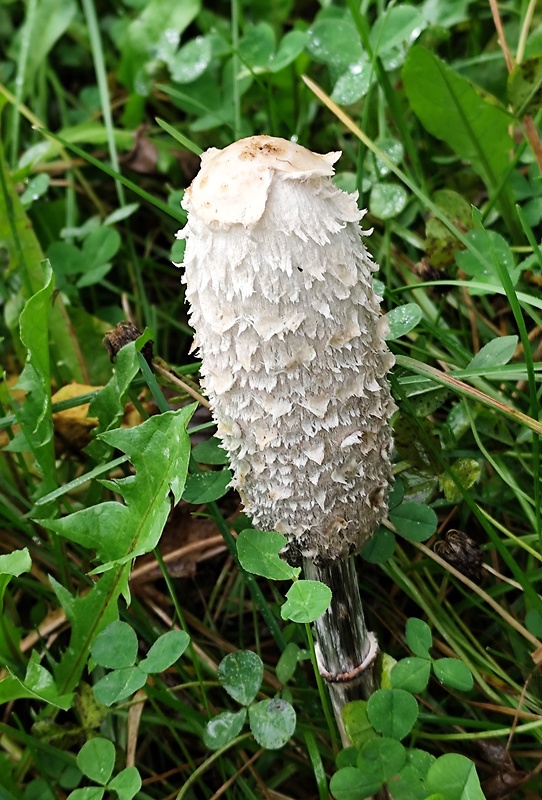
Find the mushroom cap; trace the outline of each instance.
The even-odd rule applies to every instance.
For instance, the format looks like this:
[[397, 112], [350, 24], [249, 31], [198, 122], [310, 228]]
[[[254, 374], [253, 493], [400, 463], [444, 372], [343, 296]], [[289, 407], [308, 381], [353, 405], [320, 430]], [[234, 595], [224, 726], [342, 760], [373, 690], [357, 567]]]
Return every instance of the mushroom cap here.
[[308, 180], [315, 177], [331, 177], [334, 173], [333, 164], [340, 158], [340, 152], [331, 152], [323, 155], [315, 153], [293, 142], [265, 135], [248, 137], [233, 143], [222, 150], [211, 148], [201, 155], [201, 169], [183, 198], [183, 207], [194, 211], [202, 221], [208, 224], [215, 223], [228, 225], [237, 223], [248, 226], [258, 221], [264, 212], [270, 185], [274, 174], [285, 179]]

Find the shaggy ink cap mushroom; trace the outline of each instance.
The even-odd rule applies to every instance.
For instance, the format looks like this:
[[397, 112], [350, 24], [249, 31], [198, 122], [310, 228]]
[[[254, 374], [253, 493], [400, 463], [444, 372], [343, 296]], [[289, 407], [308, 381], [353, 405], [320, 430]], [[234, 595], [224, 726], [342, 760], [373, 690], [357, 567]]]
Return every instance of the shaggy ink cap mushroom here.
[[269, 136], [255, 136], [203, 153], [200, 171], [184, 195], [182, 206], [189, 212], [186, 227], [176, 235], [187, 240], [183, 265], [191, 323], [196, 333], [194, 344], [202, 360], [202, 379], [224, 448], [228, 451], [234, 476], [233, 481], [255, 526], [287, 535], [286, 557], [293, 562], [304, 556], [324, 563], [348, 556], [368, 541], [387, 512], [387, 496], [391, 477], [390, 454], [392, 441], [389, 420], [395, 408], [385, 375], [394, 362], [384, 340], [386, 328], [372, 284], [372, 274], [377, 268], [364, 244], [357, 198], [338, 189], [331, 180], [339, 153], [316, 154], [297, 144]]

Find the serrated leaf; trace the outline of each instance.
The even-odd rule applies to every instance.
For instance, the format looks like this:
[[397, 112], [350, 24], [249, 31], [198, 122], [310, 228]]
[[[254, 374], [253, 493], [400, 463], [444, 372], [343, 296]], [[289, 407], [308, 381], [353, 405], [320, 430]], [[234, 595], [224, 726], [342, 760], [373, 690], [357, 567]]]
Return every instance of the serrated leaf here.
[[53, 426], [51, 414], [51, 385], [48, 336], [49, 324], [49, 312], [54, 284], [50, 265], [46, 261], [43, 278], [43, 285], [27, 302], [20, 316], [19, 324], [21, 341], [27, 352], [25, 366], [15, 388], [26, 391], [22, 406], [15, 412], [21, 428], [20, 432], [5, 446], [4, 450], [17, 452], [26, 451], [32, 453], [43, 476], [39, 491], [41, 495], [46, 494], [56, 488], [56, 469], [53, 439]]
[[421, 693], [426, 689], [429, 679], [431, 666], [431, 662], [427, 659], [419, 657], [408, 657], [402, 659], [396, 663], [391, 672], [391, 683], [393, 688], [398, 689], [403, 689], [412, 693]]
[[265, 700], [250, 706], [248, 711], [250, 728], [259, 745], [270, 750], [282, 748], [294, 734], [296, 725], [296, 716], [294, 708], [286, 701], [280, 698], [275, 698], [270, 700]]
[[225, 746], [235, 739], [240, 732], [244, 724], [247, 714], [246, 708], [243, 708], [234, 713], [230, 712], [224, 712], [214, 717], [206, 724], [203, 735], [203, 741], [206, 747], [213, 750], [219, 749]]
[[399, 533], [409, 540], [418, 542], [422, 542], [426, 540], [435, 533], [438, 521], [437, 517], [434, 511], [431, 507], [412, 502], [405, 502], [392, 510], [389, 515], [390, 522], [393, 524]]
[[73, 702], [73, 696], [60, 689], [48, 670], [39, 663], [39, 655], [37, 650], [33, 650], [23, 680], [11, 673], [10, 669], [6, 669], [7, 675], [0, 682], [0, 705], [18, 699], [27, 698], [65, 710], [69, 709]]
[[[0, 247], [6, 251], [6, 263], [9, 263], [10, 274], [16, 276], [22, 287], [19, 293], [8, 300], [4, 310], [7, 318], [9, 309], [14, 320], [20, 319], [18, 307], [31, 295], [42, 290], [44, 286], [44, 256], [33, 227], [23, 208], [16, 188], [7, 167], [2, 153], [0, 153]], [[79, 345], [73, 332], [63, 299], [60, 295], [48, 308], [48, 328], [50, 336], [51, 356], [57, 367], [58, 379], [62, 384], [74, 380], [80, 383], [85, 383], [80, 356]], [[39, 6], [47, 14], [47, 7], [44, 3]], [[46, 337], [42, 336], [42, 347], [47, 344]], [[36, 31], [41, 38], [42, 33], [37, 26]]]
[[130, 625], [116, 619], [98, 634], [91, 649], [92, 658], [101, 666], [111, 669], [120, 669], [133, 666], [137, 657], [138, 647], [138, 641], [134, 630]]
[[407, 333], [418, 325], [422, 318], [422, 312], [420, 307], [415, 303], [408, 303], [390, 310], [385, 316], [388, 323], [389, 330], [385, 337], [388, 342], [399, 338]]
[[[99, 422], [95, 435], [116, 427], [124, 412], [124, 400], [131, 382], [139, 370], [138, 355], [135, 342], [132, 342], [121, 348], [116, 357], [111, 378], [90, 404], [88, 416], [98, 418]], [[107, 445], [105, 441], [96, 437], [86, 448], [86, 452], [97, 461], [106, 459], [111, 451], [111, 447]]]
[[94, 584], [89, 592], [79, 597], [71, 594], [50, 575], [49, 580], [70, 624], [70, 639], [68, 647], [64, 650], [59, 664], [54, 671], [58, 684], [65, 691], [71, 691], [78, 683], [83, 669], [86, 665], [92, 643], [101, 630], [118, 616], [117, 601], [121, 593], [126, 589], [130, 566], [126, 565], [118, 572], [111, 571], [102, 577]]
[[[22, 548], [0, 556], [0, 576], [18, 576], [30, 570], [32, 566], [32, 560], [30, 556], [28, 548]], [[1, 603], [1, 594], [0, 601]]]
[[325, 612], [331, 601], [332, 593], [328, 586], [318, 581], [304, 580], [297, 580], [285, 595], [287, 599], [281, 608], [281, 618], [301, 623], [312, 623]]
[[430, 658], [430, 648], [432, 647], [433, 641], [430, 627], [423, 620], [413, 617], [407, 619], [406, 628], [406, 639], [408, 646], [413, 653], [417, 656], [428, 659]]
[[231, 697], [241, 704], [246, 706], [252, 702], [260, 688], [263, 677], [263, 664], [261, 658], [251, 651], [241, 651], [229, 654], [223, 658], [218, 667], [218, 680]]
[[232, 479], [232, 475], [229, 470], [225, 469], [220, 471], [209, 471], [191, 475], [187, 478], [185, 488], [183, 494], [183, 499], [187, 502], [197, 505], [215, 501], [224, 496], [228, 490], [229, 485]]
[[108, 673], [95, 683], [93, 688], [96, 699], [104, 705], [109, 707], [116, 702], [120, 702], [128, 698], [145, 685], [148, 675], [136, 666], [126, 668], [115, 670]]
[[115, 748], [113, 744], [110, 740], [98, 737], [95, 737], [86, 742], [82, 747], [77, 756], [77, 765], [83, 774], [97, 783], [104, 785], [108, 782], [112, 774], [115, 762]]
[[469, 759], [462, 755], [450, 753], [442, 756], [435, 761], [428, 770], [426, 782], [428, 789], [437, 793], [442, 791], [444, 786], [446, 790], [446, 800], [485, 800], [474, 765]]
[[190, 637], [185, 631], [177, 630], [172, 630], [163, 634], [153, 643], [146, 657], [139, 663], [139, 668], [146, 673], [160, 673], [172, 666], [182, 655], [185, 651], [190, 641]]
[[369, 720], [374, 728], [384, 736], [400, 740], [407, 735], [415, 724], [418, 714], [418, 703], [411, 693], [400, 689], [391, 689], [389, 690], [378, 690], [372, 694], [367, 703], [367, 711]]
[[101, 571], [111, 568], [111, 563], [122, 564], [153, 549], [157, 544], [171, 508], [171, 495], [175, 504], [179, 501], [187, 474], [190, 446], [186, 426], [194, 410], [193, 406], [151, 417], [138, 427], [125, 430], [119, 429], [101, 434], [101, 438], [108, 444], [126, 453], [136, 471], [135, 477], [120, 479], [113, 482], [117, 492], [124, 498], [126, 504], [110, 501], [81, 510], [61, 519], [47, 522], [48, 527], [67, 538], [95, 551], [102, 564]]
[[274, 580], [292, 580], [300, 574], [300, 568], [293, 568], [279, 557], [279, 553], [286, 543], [286, 537], [276, 532], [265, 532], [253, 529], [244, 529], [239, 535], [237, 541], [237, 553], [242, 567], [250, 573], [258, 575]]
[[438, 680], [449, 688], [463, 692], [472, 690], [474, 683], [473, 676], [468, 666], [458, 659], [452, 658], [442, 658], [433, 661], [433, 669]]

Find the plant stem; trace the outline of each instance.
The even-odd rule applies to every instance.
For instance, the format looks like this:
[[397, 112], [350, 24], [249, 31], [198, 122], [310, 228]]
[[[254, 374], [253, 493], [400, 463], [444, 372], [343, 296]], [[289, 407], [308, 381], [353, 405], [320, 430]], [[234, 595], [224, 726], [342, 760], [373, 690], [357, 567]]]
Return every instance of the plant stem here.
[[320, 673], [327, 682], [337, 723], [344, 747], [352, 745], [346, 734], [341, 712], [348, 702], [369, 697], [377, 687], [373, 669], [378, 650], [376, 639], [367, 629], [364, 617], [354, 559], [353, 555], [347, 559], [317, 564], [313, 560], [303, 559], [304, 576], [310, 580], [317, 580], [327, 585], [332, 591], [331, 604], [324, 614], [315, 621], [317, 645], [316, 651]]

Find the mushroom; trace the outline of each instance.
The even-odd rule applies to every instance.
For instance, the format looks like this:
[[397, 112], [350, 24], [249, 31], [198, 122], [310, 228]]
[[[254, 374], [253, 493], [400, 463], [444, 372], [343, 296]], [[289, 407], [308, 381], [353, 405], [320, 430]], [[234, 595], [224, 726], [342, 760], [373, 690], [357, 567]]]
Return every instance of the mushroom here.
[[[291, 562], [303, 561], [305, 574], [326, 581], [336, 592], [347, 579], [359, 597], [355, 572], [349, 558], [369, 540], [387, 512], [387, 498], [391, 477], [390, 453], [392, 441], [389, 420], [395, 408], [386, 377], [394, 359], [385, 343], [386, 324], [371, 279], [376, 266], [364, 244], [360, 222], [365, 212], [358, 209], [356, 196], [341, 191], [331, 182], [339, 152], [319, 155], [293, 142], [269, 136], [254, 136], [236, 142], [221, 150], [211, 148], [202, 155], [200, 171], [185, 193], [182, 204], [188, 213], [187, 226], [176, 235], [185, 239], [184, 278], [195, 342], [202, 359], [202, 379], [224, 448], [229, 453], [235, 486], [256, 528], [282, 532], [288, 540], [283, 555]], [[351, 659], [331, 664], [324, 655], [318, 622], [322, 674], [336, 684], [374, 654], [376, 644], [369, 640]], [[333, 624], [333, 597], [332, 606], [320, 623]], [[335, 611], [344, 617], [344, 601]]]

